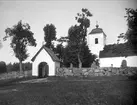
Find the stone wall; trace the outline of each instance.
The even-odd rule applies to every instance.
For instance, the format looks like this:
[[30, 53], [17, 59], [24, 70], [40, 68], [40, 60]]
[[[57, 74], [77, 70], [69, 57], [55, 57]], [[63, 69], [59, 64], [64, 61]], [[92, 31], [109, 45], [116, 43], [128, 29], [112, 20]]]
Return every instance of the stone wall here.
[[98, 68], [80, 68], [82, 69], [76, 68], [56, 68], [56, 76], [86, 76], [84, 77], [93, 76], [105, 76], [120, 75], [124, 75], [131, 76], [137, 74], [137, 68], [130, 67], [124, 68], [116, 68], [108, 67], [102, 68], [96, 67]]
[[0, 74], [0, 80], [9, 79], [19, 78], [24, 77], [31, 77], [32, 75], [32, 70], [27, 70], [29, 71], [24, 71], [22, 75], [20, 75], [20, 72], [16, 72], [16, 71], [6, 73]]

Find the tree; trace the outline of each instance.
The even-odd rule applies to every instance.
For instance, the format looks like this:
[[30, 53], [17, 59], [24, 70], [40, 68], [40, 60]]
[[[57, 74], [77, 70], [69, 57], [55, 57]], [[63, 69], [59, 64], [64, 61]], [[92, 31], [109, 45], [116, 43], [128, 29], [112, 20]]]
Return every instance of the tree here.
[[17, 24], [10, 28], [8, 28], [5, 30], [6, 36], [2, 39], [4, 39], [4, 41], [8, 38], [10, 37], [11, 38], [11, 42], [10, 45], [14, 52], [15, 56], [19, 61], [20, 65], [20, 70], [21, 74], [23, 72], [22, 67], [22, 62], [26, 59], [28, 58], [29, 54], [27, 52], [27, 46], [36, 46], [36, 41], [33, 36], [34, 35], [30, 30], [30, 25], [27, 23], [22, 24], [22, 21], [19, 21]]
[[125, 19], [126, 17], [128, 29], [126, 33], [122, 33], [119, 37], [123, 38], [128, 44], [128, 45], [132, 46], [130, 47], [134, 49], [133, 50], [137, 49], [137, 8], [136, 10], [129, 8], [124, 9], [126, 10], [126, 14]]
[[80, 43], [78, 45], [78, 49], [79, 49], [78, 53], [78, 57], [79, 67], [83, 66], [82, 65], [82, 63], [81, 59], [80, 54], [82, 47], [81, 47], [84, 42], [85, 44], [87, 33], [87, 28], [91, 27], [90, 26], [90, 20], [88, 18], [92, 16], [92, 15], [88, 9], [84, 8], [82, 8], [82, 13], [77, 13], [77, 16], [75, 18], [79, 24], [80, 25], [76, 28], [79, 28], [76, 30], [80, 32], [78, 32], [78, 36]]
[[63, 64], [63, 60], [64, 52], [64, 48], [62, 44], [56, 44], [58, 45], [54, 48], [54, 52], [60, 60], [61, 62], [61, 67]]
[[82, 62], [80, 58], [81, 47], [82, 43], [82, 38], [80, 34], [81, 28], [80, 30], [80, 26], [74, 25], [76, 26], [71, 26], [68, 31], [68, 37], [69, 41], [68, 42], [68, 47], [67, 45], [68, 49], [68, 53], [70, 53], [70, 58], [69, 56], [70, 60], [69, 58], [70, 63], [71, 63], [76, 66], [79, 62], [79, 66], [81, 69], [82, 63]]
[[89, 17], [93, 16], [88, 9], [84, 8], [82, 8], [82, 13], [77, 13], [77, 16], [75, 18], [79, 24], [80, 28], [81, 28], [80, 32], [80, 36], [81, 36], [83, 42], [84, 42], [86, 38], [85, 38], [87, 35], [87, 28], [91, 27], [90, 26], [90, 22]]
[[68, 37], [62, 37], [56, 40], [62, 45], [64, 42], [68, 42]]
[[7, 70], [6, 63], [4, 61], [0, 61], [0, 73], [4, 73], [8, 71]]
[[82, 48], [81, 52], [78, 51], [78, 47], [75, 45], [70, 45], [68, 44], [66, 48], [64, 50], [64, 54], [68, 56], [63, 56], [64, 58], [63, 57], [64, 65], [68, 67], [71, 65], [69, 64], [73, 64], [74, 67], [79, 67], [78, 54], [79, 53], [81, 61], [82, 61], [82, 65], [80, 66], [85, 67], [90, 67], [93, 62], [94, 60], [95, 62], [95, 55], [93, 55], [91, 54], [89, 49], [86, 43], [84, 43], [82, 44]]
[[68, 37], [62, 37], [58, 39], [57, 38], [57, 42], [60, 44], [57, 44], [56, 48], [54, 48], [55, 55], [56, 53], [58, 57], [61, 61], [61, 64], [62, 66], [63, 64], [62, 65], [63, 61], [64, 63], [63, 58], [65, 56], [63, 43], [65, 42], [66, 44], [68, 41]]
[[118, 36], [117, 43], [118, 45], [120, 40], [121, 42], [121, 39], [124, 40], [125, 43], [126, 39], [125, 39], [124, 35], [125, 37], [124, 33], [122, 33]]
[[74, 67], [78, 67], [78, 59], [77, 55], [78, 51], [77, 50], [77, 46], [72, 46], [68, 44], [64, 50], [64, 52], [66, 56], [63, 56], [63, 61], [65, 62], [63, 62], [66, 67], [70, 67], [70, 64], [73, 64]]
[[83, 43], [82, 39], [83, 40], [80, 35], [81, 29], [81, 27], [76, 25], [75, 26], [71, 26], [68, 31], [68, 43], [67, 48], [66, 46], [64, 53], [68, 56], [64, 56], [64, 61], [66, 66], [70, 66], [70, 62], [71, 63], [75, 66], [73, 67], [82, 67], [80, 66], [86, 67], [90, 67], [91, 63], [93, 62], [95, 58], [94, 57], [90, 52], [89, 47], [88, 49], [87, 43], [85, 40]]
[[56, 29], [54, 25], [52, 24], [48, 24], [43, 28], [44, 34], [44, 39], [46, 43], [46, 45], [45, 46], [51, 49], [55, 47], [54, 46], [52, 42], [52, 41], [56, 40]]

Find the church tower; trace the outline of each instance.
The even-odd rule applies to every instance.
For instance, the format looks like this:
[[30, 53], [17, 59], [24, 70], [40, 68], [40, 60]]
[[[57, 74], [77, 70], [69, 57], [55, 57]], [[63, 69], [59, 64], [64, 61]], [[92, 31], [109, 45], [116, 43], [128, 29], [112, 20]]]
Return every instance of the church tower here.
[[91, 31], [87, 37], [87, 43], [91, 52], [92, 53], [98, 56], [96, 57], [99, 58], [99, 56], [100, 50], [101, 52], [106, 44], [106, 34], [104, 33], [102, 28], [101, 27], [100, 29], [98, 24], [96, 24], [96, 28], [95, 28]]

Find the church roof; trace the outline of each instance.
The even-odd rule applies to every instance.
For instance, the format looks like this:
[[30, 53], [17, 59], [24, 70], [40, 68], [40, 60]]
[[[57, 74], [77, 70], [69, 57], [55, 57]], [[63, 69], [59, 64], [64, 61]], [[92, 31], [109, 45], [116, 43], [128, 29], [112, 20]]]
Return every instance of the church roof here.
[[133, 56], [137, 55], [137, 50], [133, 50], [129, 45], [125, 43], [126, 44], [119, 44], [107, 45], [105, 46], [103, 51], [100, 51], [100, 53], [99, 57], [101, 58], [116, 57], [122, 57]]
[[103, 29], [98, 27], [100, 26], [98, 25], [96, 25], [96, 28], [92, 29], [92, 31], [88, 34], [93, 34], [100, 33], [104, 33], [105, 36], [107, 35], [103, 32]]
[[31, 60], [33, 63], [34, 61], [38, 55], [42, 50], [43, 49], [50, 55], [53, 61], [55, 61], [60, 62], [59, 58], [55, 55], [53, 51], [46, 47], [45, 46], [44, 44], [40, 49], [34, 56]]

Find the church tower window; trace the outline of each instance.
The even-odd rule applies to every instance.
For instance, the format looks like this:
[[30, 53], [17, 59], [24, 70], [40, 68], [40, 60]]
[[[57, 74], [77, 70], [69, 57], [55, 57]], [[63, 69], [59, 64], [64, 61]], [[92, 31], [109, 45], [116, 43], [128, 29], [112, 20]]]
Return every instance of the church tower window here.
[[95, 38], [95, 44], [98, 44], [98, 38]]

